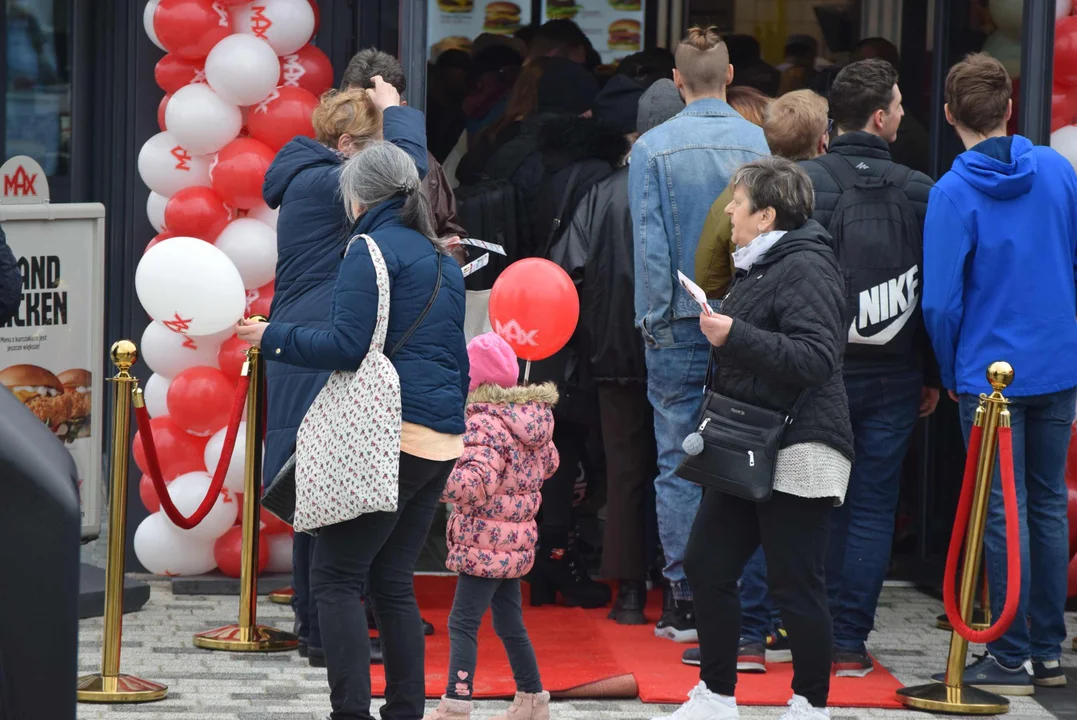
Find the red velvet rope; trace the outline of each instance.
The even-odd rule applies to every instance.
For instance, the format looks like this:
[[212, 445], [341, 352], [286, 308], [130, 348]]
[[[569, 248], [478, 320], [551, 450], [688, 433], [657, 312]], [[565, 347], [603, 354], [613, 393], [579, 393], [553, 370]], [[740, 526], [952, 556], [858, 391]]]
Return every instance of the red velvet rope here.
[[1005, 513], [1007, 552], [1007, 591], [1003, 610], [999, 618], [987, 629], [980, 631], [973, 630], [961, 618], [956, 597], [956, 574], [967, 527], [971, 516], [973, 492], [975, 487], [977, 464], [982, 442], [982, 428], [974, 426], [971, 433], [963, 485], [947, 558], [943, 589], [946, 614], [955, 632], [972, 643], [988, 643], [997, 640], [1009, 629], [1016, 616], [1021, 588], [1021, 567], [1018, 513], [1013, 464], [1012, 433], [1011, 428], [999, 428], [998, 434], [1000, 469]]
[[177, 527], [187, 530], [194, 528], [203, 521], [214, 505], [222, 489], [232, 456], [247, 397], [250, 381], [249, 375], [243, 374], [238, 381], [232, 410], [220, 458], [209, 489], [201, 504], [189, 518], [184, 516], [173, 504], [162, 476], [154, 442], [148, 409], [144, 405], [135, 407], [136, 423], [142, 443], [148, 467], [148, 474], [161, 503], [161, 508]]

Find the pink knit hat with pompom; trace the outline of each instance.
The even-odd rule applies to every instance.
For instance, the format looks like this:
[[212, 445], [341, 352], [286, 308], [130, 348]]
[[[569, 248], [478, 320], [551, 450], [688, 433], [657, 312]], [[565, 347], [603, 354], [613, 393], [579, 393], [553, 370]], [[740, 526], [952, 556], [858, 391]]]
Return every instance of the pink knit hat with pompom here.
[[467, 346], [470, 365], [470, 378], [469, 391], [473, 391], [483, 384], [490, 384], [509, 389], [518, 383], [519, 369], [517, 357], [508, 343], [496, 333], [490, 332], [475, 337]]

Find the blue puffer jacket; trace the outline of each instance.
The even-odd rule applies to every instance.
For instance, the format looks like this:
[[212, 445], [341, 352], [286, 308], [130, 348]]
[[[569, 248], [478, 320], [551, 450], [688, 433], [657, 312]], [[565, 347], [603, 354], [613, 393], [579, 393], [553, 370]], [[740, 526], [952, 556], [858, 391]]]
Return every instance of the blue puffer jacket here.
[[[340, 154], [308, 138], [297, 137], [282, 148], [267, 173], [263, 191], [265, 201], [271, 207], [281, 209], [278, 221], [278, 256], [274, 295], [270, 316], [273, 322], [295, 323], [307, 328], [328, 329], [333, 292], [341, 262], [341, 256], [350, 228], [338, 187], [338, 178], [343, 159]], [[298, 425], [329, 375], [326, 371], [280, 363], [268, 363], [266, 368], [268, 405], [264, 475], [267, 482], [273, 478], [293, 452]], [[383, 122], [385, 138], [405, 150], [415, 161], [421, 177], [426, 173], [425, 122], [421, 113], [413, 108], [400, 107], [386, 109]]]
[[[386, 352], [396, 347], [427, 305], [436, 284], [439, 261], [443, 272], [442, 287], [428, 316], [391, 360], [400, 377], [403, 421], [418, 424], [441, 433], [463, 434], [465, 427], [465, 404], [469, 382], [469, 366], [464, 333], [465, 288], [459, 265], [452, 257], [438, 252], [425, 236], [400, 224], [399, 215], [405, 198], [396, 197], [372, 208], [357, 223], [354, 233], [372, 236], [384, 256], [390, 277], [390, 307]], [[262, 347], [266, 359], [319, 370], [356, 370], [367, 354], [374, 330], [378, 299], [374, 267], [365, 242], [355, 242], [343, 260], [333, 293], [330, 329], [321, 329], [295, 323], [271, 321], [262, 337]]]

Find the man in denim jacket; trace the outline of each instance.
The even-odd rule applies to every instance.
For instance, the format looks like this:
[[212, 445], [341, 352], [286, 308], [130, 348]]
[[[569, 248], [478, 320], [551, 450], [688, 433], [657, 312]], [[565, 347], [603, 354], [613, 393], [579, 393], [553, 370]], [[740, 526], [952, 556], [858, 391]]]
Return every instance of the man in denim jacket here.
[[670, 587], [655, 634], [681, 642], [697, 641], [691, 591], [683, 570], [684, 548], [701, 496], [701, 489], [674, 474], [683, 457], [682, 442], [693, 431], [700, 405], [710, 346], [698, 328], [699, 305], [678, 285], [677, 270], [693, 277], [697, 242], [710, 207], [740, 165], [770, 154], [762, 129], [746, 121], [726, 101], [726, 86], [734, 79], [727, 48], [715, 28], [692, 28], [676, 50], [674, 80], [687, 105], [678, 115], [645, 133], [634, 145], [630, 160], [629, 191], [634, 237], [636, 323], [645, 339], [649, 398], [654, 408], [659, 470], [656, 484], [659, 530], [667, 564], [664, 572]]

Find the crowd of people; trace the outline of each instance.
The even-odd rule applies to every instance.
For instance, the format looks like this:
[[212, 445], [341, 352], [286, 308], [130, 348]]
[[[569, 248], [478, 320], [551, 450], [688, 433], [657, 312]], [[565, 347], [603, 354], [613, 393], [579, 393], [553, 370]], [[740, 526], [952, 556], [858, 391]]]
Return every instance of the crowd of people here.
[[[371, 718], [369, 663], [385, 661], [387, 720], [423, 717], [425, 632], [410, 578], [440, 502], [450, 503], [448, 568], [461, 573], [448, 629], [452, 646], [446, 695], [427, 719], [464, 720], [470, 716], [479, 620], [490, 609], [519, 690], [504, 718], [546, 720], [551, 709], [523, 621], [521, 579], [529, 581], [531, 605], [610, 606], [610, 621], [644, 625], [648, 585], [664, 589], [655, 635], [688, 645], [682, 661], [700, 666], [700, 683], [668, 720], [724, 720], [735, 717], [737, 672], [766, 672], [766, 661], [794, 663], [788, 720], [825, 718], [831, 674], [862, 678], [874, 669], [867, 645], [890, 557], [902, 462], [918, 419], [934, 412], [942, 389], [959, 404], [967, 438], [990, 362], [1005, 358], [1018, 370], [1010, 389], [1022, 540], [1022, 618], [969, 669], [967, 684], [1018, 694], [1066, 683], [1060, 664], [1068, 560], [1064, 466], [1077, 392], [1077, 175], [1059, 154], [1006, 132], [1013, 86], [1001, 63], [973, 54], [950, 70], [945, 115], [967, 148], [938, 184], [893, 156], [905, 122], [898, 74], [883, 40], [867, 40], [823, 88], [802, 86], [771, 99], [773, 74], [746, 61], [761, 88], [737, 83], [738, 68], [715, 28], [693, 28], [675, 49], [639, 52], [612, 69], [599, 66], [585, 35], [571, 21], [553, 21], [519, 38], [477, 42], [469, 58], [447, 50], [435, 62], [437, 123], [399, 101], [407, 82], [397, 59], [373, 49], [360, 51], [315, 113], [316, 139], [296, 138], [280, 152], [266, 178], [265, 200], [280, 211], [277, 286], [269, 324], [246, 321], [236, 331], [269, 359], [266, 477], [272, 479], [295, 449], [297, 428], [331, 371], [356, 369], [380, 341], [400, 378], [399, 509], [365, 515], [295, 537], [295, 608], [302, 653], [328, 669], [334, 720]], [[536, 365], [525, 386], [512, 348], [468, 317], [484, 315], [489, 286], [464, 284], [468, 220], [508, 195], [512, 212], [497, 205], [510, 260], [541, 256], [562, 265], [576, 283], [581, 303], [580, 327], [564, 351]], [[690, 482], [683, 464], [715, 439], [706, 407], [717, 399], [784, 418], [762, 498]], [[606, 501], [600, 575], [617, 589], [590, 576], [578, 521], [581, 486]], [[996, 616], [1005, 596], [1006, 570], [1001, 491], [995, 483], [986, 538], [986, 564]], [[680, 284], [681, 274], [703, 288], [703, 303]], [[757, 464], [752, 451], [727, 463]]]

